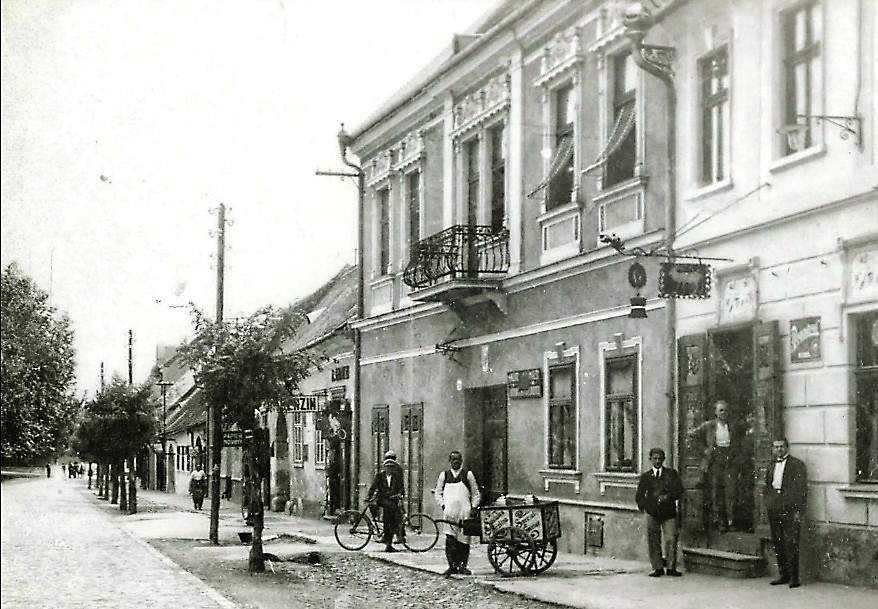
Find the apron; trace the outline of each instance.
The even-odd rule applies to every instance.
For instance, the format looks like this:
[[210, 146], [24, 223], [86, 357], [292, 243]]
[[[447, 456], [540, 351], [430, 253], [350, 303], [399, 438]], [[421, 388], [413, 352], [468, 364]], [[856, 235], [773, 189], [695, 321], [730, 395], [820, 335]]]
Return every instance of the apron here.
[[[446, 472], [446, 481], [443, 490], [443, 499], [445, 507], [443, 514], [443, 519], [455, 523], [469, 517], [472, 511], [471, 502], [471, 494], [462, 477], [459, 482], [449, 482]], [[459, 543], [470, 544], [471, 537], [463, 534], [462, 526], [444, 524], [445, 534], [453, 536]]]

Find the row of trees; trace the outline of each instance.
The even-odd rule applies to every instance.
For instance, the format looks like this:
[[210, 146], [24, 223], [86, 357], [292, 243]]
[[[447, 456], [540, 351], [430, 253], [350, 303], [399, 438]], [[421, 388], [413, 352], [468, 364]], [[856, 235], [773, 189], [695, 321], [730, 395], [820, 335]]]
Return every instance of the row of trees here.
[[75, 395], [75, 367], [72, 329], [69, 319], [50, 305], [48, 295], [13, 263], [3, 268], [0, 292], [0, 344], [2, 348], [0, 368], [0, 457], [5, 462], [31, 463], [56, 456], [66, 448], [79, 405]]

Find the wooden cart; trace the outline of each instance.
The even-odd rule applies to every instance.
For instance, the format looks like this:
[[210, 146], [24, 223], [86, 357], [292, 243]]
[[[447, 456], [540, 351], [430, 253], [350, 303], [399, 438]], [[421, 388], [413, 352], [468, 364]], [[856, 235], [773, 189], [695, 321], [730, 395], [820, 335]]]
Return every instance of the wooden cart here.
[[516, 572], [535, 574], [543, 572], [553, 564], [557, 555], [557, 540], [561, 534], [558, 501], [549, 502], [517, 503], [483, 506], [479, 509], [480, 533], [480, 542], [488, 544], [488, 558], [495, 571], [501, 575], [508, 576]]

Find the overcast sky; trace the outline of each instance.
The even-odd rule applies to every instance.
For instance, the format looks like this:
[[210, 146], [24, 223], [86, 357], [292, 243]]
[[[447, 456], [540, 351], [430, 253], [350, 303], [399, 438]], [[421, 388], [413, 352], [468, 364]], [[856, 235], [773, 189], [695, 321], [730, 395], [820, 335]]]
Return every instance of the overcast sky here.
[[90, 392], [99, 386], [99, 363], [105, 362], [106, 376], [127, 374], [127, 330], [134, 330], [134, 381], [146, 380], [158, 343], [177, 343], [191, 328], [186, 308], [175, 308], [191, 300], [213, 315], [215, 299], [215, 207], [223, 201], [228, 207], [225, 316], [245, 315], [263, 304], [285, 305], [315, 289], [355, 256], [356, 191], [352, 183], [313, 175], [316, 168], [339, 169], [336, 134], [340, 120], [355, 127], [450, 42], [451, 34], [465, 30], [497, 0], [384, 0], [354, 1], [257, 0], [188, 2], [177, 0], [2, 0], [2, 265], [16, 261], [72, 319], [76, 340], [79, 388]]

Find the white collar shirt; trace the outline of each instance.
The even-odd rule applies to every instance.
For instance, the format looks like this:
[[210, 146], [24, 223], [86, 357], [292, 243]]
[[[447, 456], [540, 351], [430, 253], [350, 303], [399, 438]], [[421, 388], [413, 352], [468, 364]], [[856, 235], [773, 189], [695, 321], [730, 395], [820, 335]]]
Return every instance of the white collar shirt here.
[[721, 447], [730, 447], [731, 441], [729, 427], [727, 423], [717, 420], [716, 425], [716, 432], [715, 445]]
[[778, 491], [782, 489], [782, 484], [785, 467], [787, 460], [786, 456], [782, 460], [776, 461], [773, 473], [772, 484], [772, 488]]
[[661, 477], [663, 468], [653, 468], [653, 474], [655, 478], [659, 478]]

